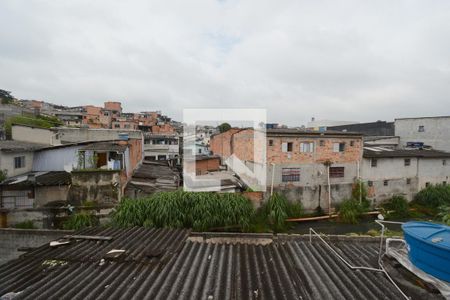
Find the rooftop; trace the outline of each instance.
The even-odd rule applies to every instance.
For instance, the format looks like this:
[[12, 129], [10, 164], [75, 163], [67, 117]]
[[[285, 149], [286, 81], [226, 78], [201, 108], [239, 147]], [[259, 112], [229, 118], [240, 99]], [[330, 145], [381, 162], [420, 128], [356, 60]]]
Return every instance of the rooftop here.
[[[186, 230], [133, 228], [127, 229], [103, 228], [89, 228], [61, 241], [70, 243], [52, 247], [48, 243], [0, 267], [0, 296], [10, 293], [17, 293], [21, 299], [132, 299], [334, 299], [402, 299], [400, 294], [382, 273], [362, 270], [352, 271], [317, 239], [310, 243], [307, 238], [299, 236], [260, 234], [211, 233], [195, 234]], [[378, 239], [342, 238], [331, 241], [333, 248], [352, 264], [376, 267]], [[432, 299], [437, 299], [436, 293], [420, 295]]]
[[450, 118], [450, 116], [424, 116], [422, 117], [412, 117], [398, 118], [394, 119], [396, 120], [400, 120], [417, 119], [431, 119], [446, 118]]
[[331, 130], [321, 131], [316, 131], [297, 129], [286, 129], [280, 128], [282, 129], [268, 129], [266, 130], [267, 134], [267, 136], [276, 136], [291, 135], [295, 135], [322, 136], [358, 136], [358, 137], [362, 136], [362, 134], [357, 132], [351, 132], [335, 131]]
[[85, 150], [104, 151], [109, 151], [124, 152], [127, 148], [128, 147], [126, 144], [124, 145], [114, 142], [95, 142], [90, 144], [89, 144], [79, 149], [81, 150]]
[[52, 186], [67, 185], [71, 183], [71, 174], [67, 172], [63, 171], [48, 171], [44, 172], [31, 172], [17, 176], [9, 178], [2, 182], [1, 183], [2, 186], [30, 186], [34, 185], [39, 186]]
[[49, 145], [26, 142], [11, 140], [4, 140], [0, 141], [0, 151], [7, 152], [24, 152], [28, 151], [29, 152], [44, 148], [49, 147]]
[[442, 151], [430, 149], [402, 149], [398, 150], [394, 149], [389, 149], [381, 147], [377, 147], [364, 147], [363, 157], [368, 158], [401, 158], [406, 157], [406, 158], [410, 157], [425, 158], [450, 158], [450, 153]]

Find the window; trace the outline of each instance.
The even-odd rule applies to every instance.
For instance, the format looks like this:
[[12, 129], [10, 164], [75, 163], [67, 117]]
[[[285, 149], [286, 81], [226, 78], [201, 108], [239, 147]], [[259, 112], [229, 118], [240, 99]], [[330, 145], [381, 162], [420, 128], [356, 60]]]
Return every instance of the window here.
[[447, 161], [446, 160], [442, 160], [442, 164], [443, 166], [447, 165]]
[[418, 126], [418, 132], [425, 132], [425, 127], [423, 125], [419, 125], [421, 126]]
[[314, 152], [314, 143], [312, 142], [309, 142], [305, 143], [300, 143], [300, 152]]
[[404, 159], [404, 165], [406, 166], [410, 166], [411, 162], [411, 159]]
[[120, 128], [120, 124], [114, 124], [114, 128]]
[[430, 186], [430, 182], [426, 182], [425, 186], [428, 187]]
[[353, 147], [355, 143], [354, 141], [350, 141], [350, 146]]
[[269, 146], [273, 146], [273, 140], [271, 139], [269, 139]]
[[298, 168], [282, 168], [282, 182], [296, 182], [300, 181], [300, 169]]
[[345, 150], [345, 143], [334, 143], [333, 146], [333, 152], [344, 152]]
[[388, 186], [388, 180], [384, 180], [383, 184], [384, 186]]
[[320, 140], [319, 144], [321, 147], [325, 146], [325, 141], [324, 140]]
[[377, 159], [373, 159], [372, 157], [371, 162], [371, 167], [377, 167]]
[[407, 178], [406, 180], [406, 184], [409, 184], [407, 185], [411, 184], [411, 178]]
[[344, 167], [330, 167], [329, 170], [329, 174], [330, 178], [339, 178], [344, 177]]
[[373, 186], [373, 181], [368, 181], [368, 186], [371, 187]]
[[292, 142], [286, 142], [282, 143], [282, 152], [292, 152], [293, 144]]
[[14, 168], [16, 169], [20, 168], [24, 168], [25, 166], [25, 156], [18, 156], [20, 157], [15, 157], [14, 160]]

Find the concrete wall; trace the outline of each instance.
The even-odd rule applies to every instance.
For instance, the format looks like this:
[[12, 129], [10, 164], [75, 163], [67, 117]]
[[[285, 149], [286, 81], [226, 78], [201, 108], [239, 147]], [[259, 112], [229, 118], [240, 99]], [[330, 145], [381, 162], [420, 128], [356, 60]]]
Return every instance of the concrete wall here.
[[[371, 180], [372, 186], [368, 186], [368, 197], [379, 203], [390, 198], [395, 195], [404, 195], [409, 201], [413, 200], [415, 194], [422, 189], [425, 188], [427, 183], [436, 184], [450, 181], [450, 159], [432, 158], [410, 158], [410, 166], [405, 166], [405, 158], [377, 158], [377, 167], [371, 167], [371, 158], [363, 158], [361, 166], [361, 177], [367, 183]], [[446, 163], [442, 163], [445, 159]], [[387, 185], [384, 184], [387, 180]]]
[[[270, 191], [272, 182], [272, 173], [275, 168], [274, 179], [274, 190], [285, 195], [292, 202], [300, 201], [306, 211], [310, 211], [314, 210], [320, 204], [323, 209], [328, 209], [328, 201], [327, 168], [325, 165], [316, 163], [304, 164], [293, 163], [291, 164], [276, 164], [274, 169], [271, 164], [267, 168], [267, 191]], [[335, 163], [330, 167], [344, 167], [344, 177], [334, 178], [330, 178], [332, 205], [332, 209], [343, 200], [351, 197], [352, 187], [357, 177], [358, 171], [358, 166], [356, 161], [349, 163]], [[282, 168], [296, 168], [300, 169], [300, 180], [295, 182], [282, 182]]]
[[[396, 119], [395, 122], [395, 135], [400, 137], [400, 144], [405, 146], [407, 142], [423, 142], [427, 145], [431, 146], [435, 149], [446, 151], [450, 151], [450, 117], [432, 117], [428, 118], [418, 118]], [[419, 132], [419, 126], [424, 126], [424, 132]]]
[[41, 207], [47, 204], [48, 203], [55, 201], [66, 201], [67, 199], [70, 186], [68, 185], [63, 185], [59, 186], [41, 186], [36, 188], [35, 191], [35, 200], [34, 207]]
[[0, 229], [0, 265], [1, 265], [22, 255], [25, 252], [18, 251], [18, 249], [23, 248], [31, 248], [38, 247], [44, 244], [57, 239], [62, 236], [72, 233], [74, 231], [60, 230], [36, 230], [16, 229], [12, 229], [9, 228], [5, 229]]
[[36, 128], [28, 126], [18, 125], [12, 125], [12, 139], [14, 140], [42, 144], [57, 145], [61, 144], [59, 137], [54, 130], [41, 128]]
[[34, 158], [32, 170], [35, 171], [65, 171], [69, 172], [73, 170], [78, 164], [78, 150], [84, 146], [72, 146], [68, 147], [49, 149], [34, 152]]
[[72, 171], [72, 184], [70, 188], [67, 200], [74, 205], [79, 205], [84, 201], [94, 201], [100, 204], [112, 204], [116, 203], [120, 200], [122, 187], [121, 184], [121, 176], [120, 171]]
[[419, 180], [418, 184], [419, 190], [425, 188], [427, 183], [434, 184], [441, 184], [445, 182], [446, 184], [450, 183], [450, 159], [427, 159], [423, 158], [419, 160]]
[[[33, 158], [34, 157], [33, 152], [17, 152], [11, 153], [2, 151], [1, 153], [0, 151], [0, 170], [7, 170], [7, 177], [11, 177], [23, 174], [31, 171], [32, 170]], [[25, 167], [16, 169], [15, 167], [14, 169], [14, 157], [25, 156]]]
[[119, 139], [119, 133], [128, 133], [130, 139], [143, 139], [142, 131], [128, 130], [99, 129], [75, 128], [58, 128], [58, 132], [60, 133], [60, 138], [62, 142], [69, 143], [73, 143], [85, 141], [108, 141], [115, 140]]

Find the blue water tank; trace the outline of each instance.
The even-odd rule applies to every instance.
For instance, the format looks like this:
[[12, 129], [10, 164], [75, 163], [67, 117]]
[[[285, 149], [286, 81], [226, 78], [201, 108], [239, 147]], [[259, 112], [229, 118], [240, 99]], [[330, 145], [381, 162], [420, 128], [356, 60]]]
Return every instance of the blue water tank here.
[[450, 282], [450, 228], [449, 226], [427, 222], [408, 222], [402, 225], [406, 242], [409, 248], [409, 258], [413, 264], [425, 272], [430, 274], [439, 279]]

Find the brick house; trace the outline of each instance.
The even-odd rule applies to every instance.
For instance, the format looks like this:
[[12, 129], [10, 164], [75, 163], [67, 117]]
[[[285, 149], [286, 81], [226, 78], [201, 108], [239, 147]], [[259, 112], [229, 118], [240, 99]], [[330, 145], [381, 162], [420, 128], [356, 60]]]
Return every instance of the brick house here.
[[[293, 129], [267, 129], [265, 145], [254, 145], [253, 129], [234, 129], [213, 137], [211, 141], [211, 149], [213, 153], [226, 158], [233, 153], [251, 169], [259, 163], [265, 163], [267, 170], [267, 191], [271, 190], [272, 184], [274, 190], [283, 194], [291, 201], [301, 201], [306, 210], [314, 210], [319, 206], [324, 209], [328, 209], [328, 201], [329, 189], [332, 206], [351, 196], [352, 187], [359, 173], [359, 165], [362, 157], [363, 149], [362, 136], [357, 133], [304, 131]], [[265, 149], [266, 161], [255, 162], [253, 157], [259, 158]], [[256, 138], [257, 143], [262, 141]]]
[[217, 134], [211, 136], [210, 143], [210, 149], [213, 154], [218, 155], [224, 159], [228, 158], [231, 154], [232, 153], [231, 148], [231, 140], [233, 135], [237, 132], [241, 131], [241, 129], [237, 128], [233, 128], [225, 132]]

